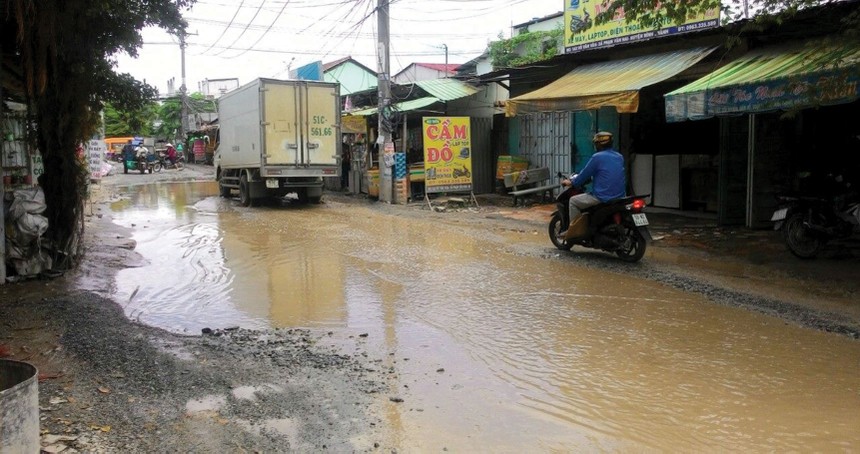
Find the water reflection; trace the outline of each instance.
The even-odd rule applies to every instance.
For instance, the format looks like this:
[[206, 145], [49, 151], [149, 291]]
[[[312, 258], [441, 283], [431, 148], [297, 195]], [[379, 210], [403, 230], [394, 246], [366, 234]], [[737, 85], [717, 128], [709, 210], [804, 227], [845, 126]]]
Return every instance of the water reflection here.
[[850, 450], [860, 444], [860, 346], [857, 342], [784, 324], [777, 319], [714, 304], [653, 282], [578, 267], [571, 263], [515, 254], [501, 244], [484, 240], [480, 231], [424, 220], [382, 215], [362, 207], [337, 205], [241, 208], [216, 196], [218, 187], [198, 183], [134, 187], [129, 200], [113, 205], [117, 221], [134, 229], [139, 251], [151, 262], [148, 266], [123, 271], [118, 278], [118, 299], [132, 316], [167, 329], [195, 331], [202, 326], [314, 326], [368, 333], [367, 348], [397, 375], [390, 393], [406, 396], [406, 405], [387, 404], [385, 422], [402, 450], [519, 451], [821, 451]]

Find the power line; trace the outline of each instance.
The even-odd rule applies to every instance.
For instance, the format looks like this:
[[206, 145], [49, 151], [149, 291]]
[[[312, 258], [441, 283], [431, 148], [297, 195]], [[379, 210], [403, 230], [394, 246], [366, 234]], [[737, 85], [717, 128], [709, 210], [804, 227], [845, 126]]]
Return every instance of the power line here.
[[214, 47], [223, 37], [230, 28], [233, 23], [241, 10], [243, 4], [245, 0], [242, 0], [240, 4], [237, 8], [233, 16], [230, 21], [225, 27], [220, 36], [205, 50], [200, 54], [203, 54]]
[[[251, 23], [253, 23], [266, 1], [264, 0], [260, 5], [254, 15], [251, 19], [248, 25], [240, 34], [230, 45], [231, 46], [235, 45], [244, 35], [247, 31]], [[226, 51], [222, 50], [222, 51], [213, 55], [217, 56], [220, 55]]]
[[[251, 48], [255, 47], [268, 33], [272, 28], [277, 21], [281, 16], [286, 7], [289, 3], [289, 1], [285, 1], [281, 9], [275, 18], [263, 33], [259, 37], [250, 47]], [[233, 56], [232, 58], [235, 58], [245, 54], [248, 51], [243, 51], [238, 54]]]
[[[310, 55], [320, 55], [320, 50], [289, 50], [279, 49], [257, 48], [243, 48], [228, 46], [214, 46], [225, 51], [228, 50], [254, 52], [273, 54], [287, 54]], [[456, 55], [460, 56], [467, 55], [472, 55], [483, 52], [486, 49], [482, 48], [477, 50], [448, 51], [450, 55]], [[402, 56], [428, 56], [439, 55], [439, 52], [405, 52], [399, 54]], [[375, 53], [353, 53], [352, 56], [372, 57], [376, 55]], [[201, 44], [187, 43], [188, 47], [199, 46], [204, 46]]]

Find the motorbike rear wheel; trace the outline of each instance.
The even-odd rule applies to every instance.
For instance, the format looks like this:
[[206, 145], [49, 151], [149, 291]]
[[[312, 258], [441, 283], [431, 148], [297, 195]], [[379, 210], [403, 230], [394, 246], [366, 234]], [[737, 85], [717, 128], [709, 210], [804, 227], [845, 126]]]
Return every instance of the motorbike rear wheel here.
[[635, 226], [629, 225], [624, 225], [624, 244], [616, 251], [616, 255], [623, 261], [632, 263], [640, 260], [644, 255], [648, 243]]
[[825, 241], [819, 237], [811, 234], [805, 220], [805, 216], [799, 212], [787, 218], [783, 227], [783, 234], [784, 240], [789, 250], [796, 256], [802, 259], [811, 259], [816, 257], [824, 245]]
[[548, 234], [554, 246], [561, 250], [569, 251], [574, 246], [573, 242], [561, 240], [558, 238], [558, 234], [561, 233], [563, 225], [563, 221], [560, 213], [555, 213], [551, 219], [548, 228]]

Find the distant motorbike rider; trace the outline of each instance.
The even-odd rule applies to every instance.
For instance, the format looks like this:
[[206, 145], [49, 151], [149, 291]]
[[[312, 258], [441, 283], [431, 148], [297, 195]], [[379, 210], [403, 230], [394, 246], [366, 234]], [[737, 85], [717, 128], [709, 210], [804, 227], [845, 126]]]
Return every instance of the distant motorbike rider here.
[[171, 143], [167, 143], [166, 146], [167, 154], [167, 158], [171, 165], [176, 165], [177, 151]]
[[594, 134], [593, 141], [596, 151], [579, 174], [574, 175], [572, 179], [562, 179], [562, 186], [568, 186], [581, 187], [593, 178], [594, 184], [591, 192], [579, 194], [570, 198], [569, 205], [569, 211], [570, 223], [568, 229], [560, 233], [558, 237], [566, 237], [569, 229], [573, 226], [580, 217], [582, 210], [595, 205], [624, 197], [626, 193], [626, 185], [624, 159], [620, 153], [613, 149], [613, 134], [602, 131]]
[[123, 146], [122, 151], [123, 161], [131, 161], [135, 159], [135, 148], [131, 139], [129, 139], [126, 145]]
[[141, 144], [142, 145], [138, 145], [135, 149], [135, 154], [137, 159], [140, 160], [147, 160], [147, 159], [149, 152], [147, 148]]

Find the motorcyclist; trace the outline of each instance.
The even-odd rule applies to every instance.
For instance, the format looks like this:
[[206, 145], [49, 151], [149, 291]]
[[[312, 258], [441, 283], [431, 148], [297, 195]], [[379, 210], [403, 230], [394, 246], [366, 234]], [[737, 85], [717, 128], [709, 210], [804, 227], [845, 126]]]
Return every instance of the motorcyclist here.
[[124, 173], [128, 173], [129, 162], [135, 160], [135, 148], [132, 139], [128, 139], [127, 143], [122, 149], [122, 154]]
[[594, 134], [593, 141], [596, 152], [579, 174], [573, 175], [573, 178], [562, 180], [562, 186], [568, 186], [581, 187], [593, 178], [594, 182], [592, 191], [576, 195], [570, 198], [569, 207], [570, 223], [568, 229], [559, 234], [560, 239], [566, 237], [569, 229], [575, 226], [576, 222], [581, 216], [581, 211], [586, 208], [626, 196], [626, 185], [624, 159], [620, 153], [613, 149], [613, 135], [608, 132], [602, 131]]
[[137, 159], [146, 161], [148, 156], [149, 152], [147, 148], [141, 144], [136, 147], [134, 151]]
[[167, 153], [167, 158], [171, 165], [176, 165], [177, 151], [171, 143], [167, 143], [166, 145]]

